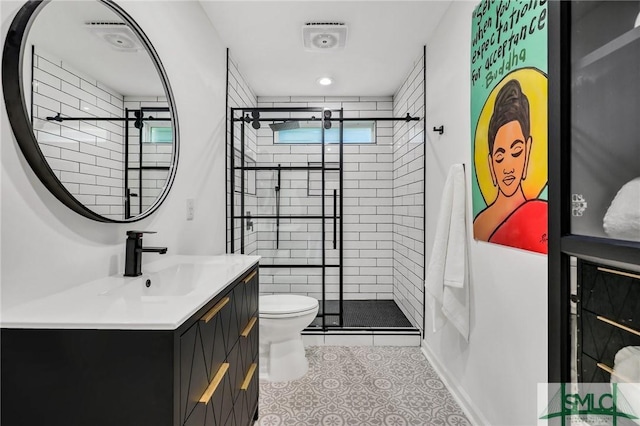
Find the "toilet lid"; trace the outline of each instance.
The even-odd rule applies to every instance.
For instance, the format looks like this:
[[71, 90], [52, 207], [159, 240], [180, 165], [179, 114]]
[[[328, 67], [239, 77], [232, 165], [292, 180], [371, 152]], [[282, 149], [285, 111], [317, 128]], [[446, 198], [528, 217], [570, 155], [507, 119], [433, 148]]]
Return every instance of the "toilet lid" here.
[[276, 295], [264, 295], [259, 297], [259, 314], [276, 315], [282, 315], [312, 311], [318, 307], [318, 300], [311, 297], [298, 295], [285, 294], [283, 295], [280, 294]]

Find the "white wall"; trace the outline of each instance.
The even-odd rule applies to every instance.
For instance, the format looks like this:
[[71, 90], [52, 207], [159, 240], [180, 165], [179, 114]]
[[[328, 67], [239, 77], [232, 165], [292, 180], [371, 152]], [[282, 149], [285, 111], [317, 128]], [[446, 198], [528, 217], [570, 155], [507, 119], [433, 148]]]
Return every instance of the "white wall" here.
[[[224, 141], [226, 52], [198, 2], [119, 2], [140, 25], [156, 48], [170, 79], [177, 105], [181, 145], [177, 175], [171, 192], [158, 212], [135, 224], [103, 224], [86, 219], [71, 211], [54, 198], [35, 176], [19, 151], [9, 124], [4, 103], [1, 108], [2, 162], [1, 242], [1, 285], [2, 307], [6, 308], [34, 297], [43, 296], [105, 275], [122, 273], [126, 229], [155, 230], [158, 234], [145, 237], [145, 244], [167, 246], [172, 254], [220, 254], [225, 250], [224, 207]], [[3, 1], [0, 12], [2, 19], [2, 44], [15, 12], [22, 6], [20, 2]], [[186, 222], [186, 198], [195, 198], [195, 220]], [[144, 261], [151, 261], [156, 254], [144, 254]]]
[[[530, 425], [536, 423], [536, 384], [547, 380], [547, 258], [543, 255], [476, 241], [470, 235], [471, 311], [471, 331], [469, 343], [465, 342], [449, 324], [434, 335], [428, 311], [423, 346], [431, 360], [444, 376], [453, 391], [461, 400], [478, 424], [505, 425]], [[461, 1], [452, 3], [427, 47], [427, 130], [444, 124], [444, 136], [428, 130], [425, 149], [426, 161], [426, 234], [427, 266], [430, 258], [442, 190], [448, 169], [453, 163], [466, 163], [468, 172], [471, 156], [470, 129], [470, 59], [471, 15], [476, 2]], [[470, 188], [470, 177], [467, 173], [467, 188]]]

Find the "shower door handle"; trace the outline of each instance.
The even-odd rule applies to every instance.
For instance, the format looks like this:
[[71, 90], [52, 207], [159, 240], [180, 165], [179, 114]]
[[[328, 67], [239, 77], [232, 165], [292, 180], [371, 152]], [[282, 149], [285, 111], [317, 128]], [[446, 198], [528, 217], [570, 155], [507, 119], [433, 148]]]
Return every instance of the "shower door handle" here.
[[124, 208], [125, 212], [125, 219], [127, 219], [131, 217], [131, 197], [136, 197], [139, 195], [131, 192], [130, 188], [126, 188], [125, 197], [125, 204]]
[[333, 192], [333, 249], [337, 249], [337, 190], [334, 189]]

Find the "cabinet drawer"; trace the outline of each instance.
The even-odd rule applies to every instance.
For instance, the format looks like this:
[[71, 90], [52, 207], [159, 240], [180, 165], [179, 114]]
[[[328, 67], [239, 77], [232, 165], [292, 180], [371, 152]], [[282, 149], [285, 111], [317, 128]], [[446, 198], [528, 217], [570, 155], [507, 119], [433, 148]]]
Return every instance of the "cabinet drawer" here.
[[248, 315], [252, 316], [257, 313], [258, 309], [258, 298], [259, 294], [258, 281], [258, 273], [259, 271], [257, 267], [253, 272], [248, 275], [243, 281], [245, 285], [246, 289], [246, 293], [248, 308]]
[[257, 268], [244, 275], [234, 289], [233, 293], [235, 320], [234, 327], [238, 327], [234, 329], [236, 338], [238, 337], [248, 322], [250, 318], [257, 310], [257, 287], [258, 277]]
[[202, 349], [202, 341], [198, 323], [196, 323], [187, 330], [180, 338], [180, 416], [181, 422], [184, 422], [189, 416], [196, 406], [198, 401], [209, 384], [208, 372], [206, 367], [206, 363]]
[[242, 359], [241, 346], [239, 341], [234, 347], [228, 357], [228, 361], [230, 365], [230, 373], [232, 393], [232, 400], [235, 401], [238, 395], [240, 387], [242, 383], [244, 376], [243, 364]]
[[594, 359], [583, 353], [581, 357], [580, 375], [579, 382], [594, 383], [610, 383], [610, 375], [605, 371], [597, 366], [598, 362]]
[[257, 365], [258, 349], [258, 327], [257, 316], [254, 321], [249, 321], [237, 343], [228, 357], [228, 361], [231, 367], [231, 384], [233, 391], [233, 400], [235, 401], [240, 393], [248, 373], [254, 363]]
[[203, 350], [207, 364], [209, 380], [212, 380], [214, 375], [220, 366], [224, 361], [231, 347], [235, 342], [236, 337], [228, 332], [227, 324], [229, 324], [232, 310], [231, 307], [232, 300], [230, 296], [226, 296], [219, 301], [216, 305], [203, 316], [198, 323], [202, 340]]
[[626, 346], [640, 346], [640, 335], [611, 324], [609, 319], [583, 310], [581, 317], [582, 339], [582, 352], [586, 354], [598, 362], [603, 363], [610, 367], [614, 367], [614, 358], [618, 350]]
[[214, 376], [210, 386], [195, 407], [185, 422], [183, 426], [209, 426], [226, 425], [225, 421], [233, 410], [232, 401], [228, 400], [231, 391], [230, 376], [229, 378], [228, 364], [222, 364]]
[[236, 342], [230, 338], [227, 325], [230, 321], [231, 307], [231, 300], [229, 296], [225, 296], [215, 304], [192, 326], [180, 338], [180, 408], [182, 421], [188, 418], [226, 358], [227, 354], [227, 345]]
[[245, 372], [251, 363], [256, 362], [258, 356], [259, 320], [256, 312], [256, 315], [250, 318], [247, 324], [241, 333], [239, 340], [241, 359]]
[[257, 408], [258, 394], [258, 368], [257, 363], [252, 363], [247, 370], [236, 400], [234, 406], [233, 414], [235, 419], [235, 424], [239, 426], [246, 426], [252, 424], [254, 414]]
[[[180, 336], [180, 424], [186, 426], [197, 426], [249, 424], [249, 415], [239, 417], [243, 409], [234, 407], [234, 401], [246, 405], [252, 403], [257, 405], [257, 378], [258, 326], [257, 306], [258, 300], [258, 280], [257, 267], [236, 281], [235, 285], [223, 296], [194, 324]], [[250, 398], [247, 392], [254, 380], [255, 391]], [[255, 372], [248, 376], [251, 366], [255, 362]], [[225, 368], [224, 375], [218, 376], [221, 368]], [[240, 395], [244, 395], [245, 400], [240, 399]]]
[[579, 280], [581, 291], [581, 300], [582, 308], [594, 313], [599, 314], [630, 327], [640, 328], [640, 274], [595, 264], [580, 260], [579, 265]]

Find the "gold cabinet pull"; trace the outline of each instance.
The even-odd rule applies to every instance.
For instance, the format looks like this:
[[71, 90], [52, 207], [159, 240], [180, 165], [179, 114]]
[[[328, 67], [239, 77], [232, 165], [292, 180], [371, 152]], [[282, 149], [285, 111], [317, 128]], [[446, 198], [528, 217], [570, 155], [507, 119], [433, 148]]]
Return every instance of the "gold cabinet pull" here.
[[596, 316], [597, 319], [611, 325], [638, 336], [640, 336], [640, 331], [631, 328], [602, 316]]
[[616, 270], [602, 267], [597, 267], [597, 270], [600, 271], [614, 274], [632, 278], [639, 279], [640, 279], [640, 275]]
[[603, 363], [598, 362], [596, 365], [601, 369], [613, 376], [616, 376], [622, 380], [624, 382], [629, 383], [633, 382], [630, 379], [624, 376], [619, 374], [613, 369], [607, 365]]
[[257, 320], [257, 318], [253, 316], [247, 325], [241, 333], [241, 336], [246, 338], [249, 335]]
[[229, 363], [223, 363], [214, 377], [212, 381], [206, 389], [201, 397], [198, 402], [201, 403], [208, 404], [212, 396], [216, 390], [223, 378], [229, 368]]
[[200, 320], [206, 322], [204, 323], [208, 323], [230, 300], [230, 297], [226, 297], [223, 299], [211, 308]]
[[257, 363], [252, 363], [242, 384], [240, 388], [242, 390], [247, 390], [257, 367]]
[[246, 284], [254, 278], [257, 273], [257, 270], [254, 270], [252, 273], [245, 278], [244, 278], [243, 282]]
[[605, 371], [610, 374], [614, 374], [614, 370], [606, 364], [598, 362], [596, 365], [601, 369]]

